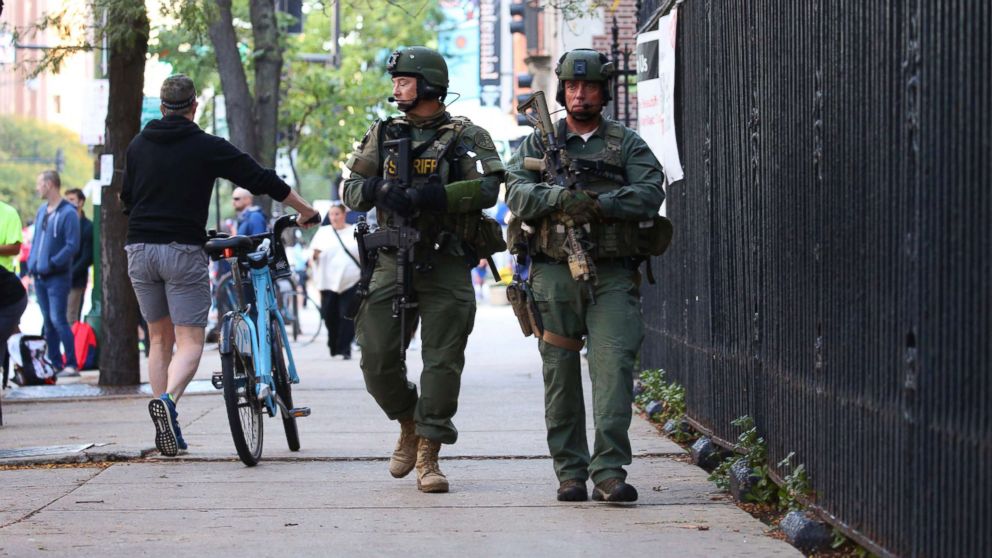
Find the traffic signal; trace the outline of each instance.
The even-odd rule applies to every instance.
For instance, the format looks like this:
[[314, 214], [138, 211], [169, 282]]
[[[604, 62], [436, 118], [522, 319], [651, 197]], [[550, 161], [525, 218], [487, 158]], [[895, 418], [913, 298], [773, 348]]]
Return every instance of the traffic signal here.
[[525, 21], [527, 8], [525, 2], [522, 0], [511, 4], [509, 9], [511, 18], [510, 27], [510, 32], [516, 34], [525, 34], [526, 30], [526, 23]]
[[302, 0], [277, 0], [276, 5], [276, 10], [287, 14], [295, 18], [294, 22], [287, 26], [284, 30], [287, 34], [301, 34], [303, 31], [303, 21]]

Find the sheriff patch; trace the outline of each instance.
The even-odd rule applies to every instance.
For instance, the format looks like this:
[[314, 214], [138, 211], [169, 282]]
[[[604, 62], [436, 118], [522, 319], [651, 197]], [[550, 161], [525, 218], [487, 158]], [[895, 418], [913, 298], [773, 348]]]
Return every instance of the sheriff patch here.
[[489, 135], [485, 130], [479, 130], [474, 137], [474, 141], [476, 145], [481, 148], [486, 149], [494, 150], [495, 146], [493, 141]]
[[[436, 174], [438, 167], [438, 162], [436, 159], [428, 158], [417, 158], [412, 163], [412, 168], [415, 175], [427, 175]], [[386, 165], [386, 169], [387, 175], [393, 177], [398, 176], [396, 164], [394, 160], [389, 160]]]

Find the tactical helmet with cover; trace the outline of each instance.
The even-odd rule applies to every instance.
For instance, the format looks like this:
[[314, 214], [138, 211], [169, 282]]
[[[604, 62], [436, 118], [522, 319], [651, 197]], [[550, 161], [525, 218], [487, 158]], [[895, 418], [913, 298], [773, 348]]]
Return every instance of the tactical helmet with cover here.
[[604, 104], [612, 100], [612, 80], [615, 75], [615, 67], [606, 55], [592, 49], [575, 49], [564, 54], [560, 57], [555, 69], [555, 73], [559, 80], [557, 88], [556, 99], [559, 104], [565, 105], [564, 82], [568, 80], [585, 81], [595, 81], [603, 83], [603, 94]]
[[421, 46], [413, 46], [399, 49], [393, 52], [387, 62], [387, 71], [392, 77], [405, 76], [412, 76], [417, 78], [417, 88], [418, 98], [435, 98], [442, 102], [446, 96], [449, 83], [447, 65], [443, 57], [435, 50]]

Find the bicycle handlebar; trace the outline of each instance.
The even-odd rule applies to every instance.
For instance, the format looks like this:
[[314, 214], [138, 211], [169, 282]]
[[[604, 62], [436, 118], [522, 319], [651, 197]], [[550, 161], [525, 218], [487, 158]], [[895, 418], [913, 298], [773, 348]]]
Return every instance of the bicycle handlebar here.
[[[300, 225], [297, 221], [298, 214], [288, 214], [277, 218], [273, 226], [273, 232], [276, 239], [280, 238], [282, 233], [287, 228], [299, 227]], [[304, 224], [317, 224], [320, 222], [321, 218], [319, 213], [317, 213]]]

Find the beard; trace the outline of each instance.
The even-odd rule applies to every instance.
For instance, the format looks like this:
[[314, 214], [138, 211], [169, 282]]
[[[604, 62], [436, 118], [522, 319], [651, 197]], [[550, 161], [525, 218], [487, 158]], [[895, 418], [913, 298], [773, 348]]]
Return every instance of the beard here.
[[402, 101], [398, 100], [396, 102], [398, 110], [405, 113], [409, 111], [414, 108], [419, 100], [420, 99], [416, 98], [408, 101], [406, 100]]
[[603, 107], [589, 104], [574, 105], [571, 109], [567, 110], [567, 112], [574, 120], [582, 122], [594, 120], [599, 117]]

